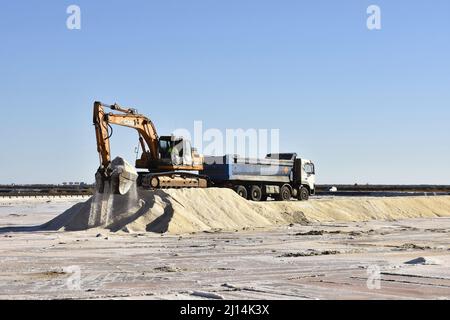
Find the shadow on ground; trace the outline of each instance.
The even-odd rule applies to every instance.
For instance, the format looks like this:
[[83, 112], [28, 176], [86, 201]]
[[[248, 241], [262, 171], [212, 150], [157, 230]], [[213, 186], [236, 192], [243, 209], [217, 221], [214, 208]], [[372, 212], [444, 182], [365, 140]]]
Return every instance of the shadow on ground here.
[[[97, 205], [92, 202], [93, 198], [85, 202], [77, 204], [62, 213], [49, 221], [41, 225], [31, 226], [16, 226], [0, 227], [0, 234], [9, 233], [42, 232], [49, 231], [80, 231], [89, 229], [88, 223], [92, 205]], [[113, 214], [113, 222], [107, 225], [101, 226], [96, 226], [96, 228], [104, 228], [116, 233], [121, 230], [127, 231], [126, 226], [143, 216], [151, 213], [156, 203], [155, 194], [149, 192], [145, 198], [144, 203], [140, 208], [128, 209], [126, 207], [120, 207], [113, 209], [118, 215]], [[170, 196], [163, 192], [157, 192], [156, 195], [162, 200], [164, 211], [161, 215], [156, 217], [144, 227], [147, 232], [164, 233], [168, 231], [170, 223], [174, 214], [174, 210], [170, 200]], [[137, 210], [134, 213], [128, 214], [127, 210]]]

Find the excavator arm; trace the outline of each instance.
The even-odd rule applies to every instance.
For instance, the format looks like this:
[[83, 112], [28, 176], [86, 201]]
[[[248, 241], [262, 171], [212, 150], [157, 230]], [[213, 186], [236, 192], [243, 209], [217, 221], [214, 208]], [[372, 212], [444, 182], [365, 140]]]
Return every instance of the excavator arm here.
[[105, 116], [105, 112], [103, 106], [100, 102], [94, 102], [93, 122], [95, 127], [95, 131], [97, 144], [97, 150], [99, 154], [100, 158], [101, 168], [107, 168], [111, 162], [110, 145], [108, 129], [108, 123], [104, 120]]
[[[140, 168], [149, 168], [152, 162], [156, 162], [159, 158], [158, 147], [158, 136], [155, 128], [152, 122], [146, 117], [137, 113], [136, 109], [125, 109], [116, 104], [112, 105], [106, 105], [100, 102], [94, 102], [93, 120], [95, 129], [97, 144], [97, 149], [100, 159], [100, 166], [96, 174], [97, 188], [102, 193], [107, 182], [109, 182], [114, 193], [125, 194], [137, 178], [137, 174], [136, 170], [122, 159], [111, 161], [110, 143], [109, 139], [112, 132], [111, 124], [133, 128], [139, 132], [139, 139], [143, 151], [141, 159], [137, 161]], [[119, 113], [105, 113], [105, 107], [118, 112]]]
[[[112, 105], [106, 105], [99, 102], [94, 102], [94, 114], [93, 116], [96, 134], [97, 144], [97, 149], [99, 153], [102, 167], [107, 169], [111, 162], [110, 141], [109, 143], [110, 133], [109, 127], [110, 129], [111, 124], [132, 128], [138, 131], [140, 143], [143, 150], [143, 155], [141, 159], [139, 167], [142, 168], [149, 168], [152, 161], [156, 162], [159, 158], [158, 145], [158, 137], [156, 129], [151, 120], [144, 116], [137, 113], [136, 109], [126, 109], [121, 107], [116, 104]], [[106, 107], [121, 113], [106, 113], [104, 109]]]

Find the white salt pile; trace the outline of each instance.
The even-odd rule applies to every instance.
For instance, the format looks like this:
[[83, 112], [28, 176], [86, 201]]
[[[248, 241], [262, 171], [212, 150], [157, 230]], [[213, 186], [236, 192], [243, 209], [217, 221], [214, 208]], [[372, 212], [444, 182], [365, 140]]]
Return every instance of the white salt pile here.
[[45, 230], [63, 230], [72, 231], [93, 228], [104, 228], [113, 231], [142, 232], [146, 231], [153, 232], [185, 233], [212, 230], [236, 230], [271, 227], [277, 225], [287, 225], [293, 223], [306, 223], [310, 221], [361, 221], [375, 219], [397, 219], [450, 216], [450, 196], [426, 197], [366, 198], [342, 198], [316, 199], [305, 202], [296, 201], [282, 202], [252, 202], [239, 197], [233, 190], [213, 188], [203, 189], [173, 189], [152, 191], [139, 189], [132, 190], [126, 195], [97, 194], [86, 202], [78, 204], [42, 226]]
[[300, 223], [306, 221], [304, 215], [300, 212], [295, 210], [288, 212], [263, 207], [239, 197], [234, 191], [227, 189], [174, 189], [151, 191], [138, 189], [136, 199], [131, 190], [128, 195], [97, 194], [86, 202], [78, 204], [44, 225], [42, 228], [56, 230], [62, 229], [68, 231], [83, 230], [96, 227], [106, 228], [112, 231], [119, 231], [140, 232], [144, 231], [182, 233], [216, 229], [229, 230], [248, 228], [266, 227], [278, 224]]

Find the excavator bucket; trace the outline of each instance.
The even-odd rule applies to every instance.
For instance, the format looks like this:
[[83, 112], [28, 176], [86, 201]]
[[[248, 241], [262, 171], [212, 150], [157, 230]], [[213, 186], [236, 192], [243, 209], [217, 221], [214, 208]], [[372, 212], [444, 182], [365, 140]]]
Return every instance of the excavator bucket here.
[[109, 192], [115, 194], [125, 195], [131, 188], [136, 182], [138, 175], [135, 168], [132, 166], [125, 160], [123, 158], [117, 157], [112, 161], [109, 170], [110, 174], [105, 175], [99, 171], [96, 175], [96, 188], [99, 193]]
[[95, 182], [96, 192], [100, 193], [104, 193], [105, 189], [105, 185], [107, 184], [107, 179], [99, 169], [95, 175]]

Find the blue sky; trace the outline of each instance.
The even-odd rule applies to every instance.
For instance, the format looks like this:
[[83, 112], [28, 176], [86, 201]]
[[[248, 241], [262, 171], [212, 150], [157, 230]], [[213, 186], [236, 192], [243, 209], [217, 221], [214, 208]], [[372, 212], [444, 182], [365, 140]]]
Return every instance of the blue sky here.
[[[192, 128], [194, 120], [202, 120], [205, 128], [280, 128], [282, 151], [294, 151], [316, 162], [319, 183], [450, 183], [450, 2], [446, 0], [422, 1], [343, 0], [339, 1], [190, 0], [166, 1], [3, 1], [0, 13], [0, 61], [1, 133], [0, 183], [22, 183], [76, 181], [92, 182], [98, 163], [91, 113], [93, 100], [134, 106], [154, 121], [160, 134], [167, 134], [178, 128]], [[115, 129], [112, 145], [114, 155], [123, 155], [132, 161], [136, 137], [130, 129]], [[370, 31], [366, 28], [366, 9], [371, 4], [379, 5], [382, 13], [382, 30]], [[67, 30], [66, 25], [66, 9], [71, 3], [81, 7], [81, 30]]]

